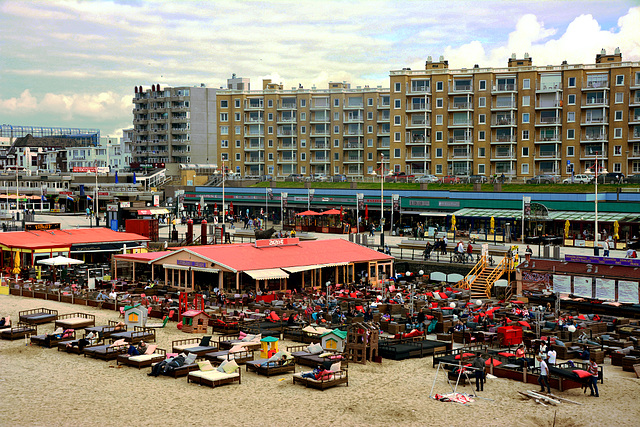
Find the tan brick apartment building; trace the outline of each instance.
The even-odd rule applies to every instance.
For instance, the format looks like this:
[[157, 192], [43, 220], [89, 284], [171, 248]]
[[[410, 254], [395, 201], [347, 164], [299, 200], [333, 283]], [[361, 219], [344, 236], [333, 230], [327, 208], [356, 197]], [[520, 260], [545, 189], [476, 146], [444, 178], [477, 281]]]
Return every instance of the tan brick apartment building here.
[[599, 53], [595, 64], [579, 65], [533, 66], [533, 58], [509, 59], [507, 68], [448, 69], [448, 62], [427, 60], [425, 69], [390, 71], [390, 89], [366, 87], [351, 88], [348, 83], [330, 83], [328, 89], [285, 88], [268, 80], [264, 80], [262, 90], [251, 91], [233, 84], [217, 93], [218, 160], [226, 163], [230, 170], [246, 176], [271, 175], [281, 177], [291, 174], [344, 174], [350, 177], [365, 177], [380, 170], [380, 161], [384, 159], [385, 169], [409, 174], [462, 175], [504, 175], [508, 177], [526, 178], [538, 174], [570, 175], [572, 169], [579, 174], [594, 164], [597, 153], [609, 172], [640, 173], [640, 62], [622, 62], [622, 55], [617, 51], [613, 54]]

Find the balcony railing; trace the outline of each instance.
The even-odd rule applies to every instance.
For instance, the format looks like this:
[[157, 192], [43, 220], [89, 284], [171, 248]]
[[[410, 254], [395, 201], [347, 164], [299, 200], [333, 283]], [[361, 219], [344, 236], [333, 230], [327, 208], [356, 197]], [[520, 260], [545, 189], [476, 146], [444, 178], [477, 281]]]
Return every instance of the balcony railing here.
[[278, 129], [277, 134], [279, 136], [288, 136], [297, 135], [297, 130], [295, 129]]
[[556, 124], [561, 123], [561, 118], [559, 117], [540, 117], [538, 121], [538, 123], [543, 124]]
[[606, 123], [606, 122], [605, 118], [600, 117], [596, 118], [588, 118], [588, 117], [584, 120], [583, 124], [602, 124]]
[[608, 103], [607, 99], [603, 97], [599, 97], [595, 98], [586, 98], [583, 105], [589, 105], [587, 106], [598, 105], [603, 105]]
[[538, 140], [539, 141], [559, 141], [559, 134], [540, 134]]
[[472, 143], [472, 137], [470, 136], [454, 136], [449, 138], [449, 143]]
[[264, 143], [250, 143], [244, 145], [245, 149], [252, 149], [250, 150], [259, 149], [264, 149]]
[[297, 148], [296, 144], [289, 144], [284, 143], [278, 145], [278, 149], [282, 149], [287, 150], [295, 149]]
[[364, 148], [363, 145], [363, 143], [353, 142], [344, 142], [343, 147], [343, 148], [348, 149], [360, 149]]
[[545, 83], [543, 84], [538, 82], [536, 85], [536, 90], [539, 91], [555, 91], [562, 90], [562, 84], [561, 82], [553, 83]]
[[589, 89], [596, 88], [608, 88], [609, 84], [608, 81], [587, 81], [583, 88]]
[[407, 110], [410, 111], [424, 111], [429, 110], [431, 109], [430, 104], [431, 103], [421, 103], [407, 102]]
[[516, 142], [516, 136], [514, 135], [496, 135], [493, 140], [497, 142]]
[[518, 105], [514, 102], [499, 102], [501, 103], [495, 102], [497, 103], [492, 103], [492, 109], [507, 109], [516, 108], [517, 106]]
[[473, 124], [474, 123], [470, 120], [465, 120], [463, 121], [452, 121], [449, 125], [449, 127], [456, 126], [472, 126]]
[[538, 153], [536, 157], [545, 158], [552, 158], [559, 157], [559, 152], [555, 151], [551, 152], [547, 151], [542, 152], [542, 151]]
[[282, 103], [280, 107], [282, 109], [296, 109], [296, 104], [294, 103]]
[[412, 117], [410, 124], [410, 125], [414, 126], [419, 125], [425, 125], [426, 123], [426, 121], [424, 117], [420, 118], [414, 118]]
[[495, 91], [515, 91], [517, 90], [517, 86], [514, 84], [496, 84], [494, 88]]
[[604, 134], [584, 134], [582, 138], [583, 140], [590, 141], [597, 141], [604, 140], [605, 138]]
[[461, 102], [463, 103], [457, 102], [459, 103], [453, 103], [449, 105], [449, 109], [452, 110], [466, 109], [470, 109], [472, 108], [472, 104], [471, 103]]
[[347, 156], [343, 158], [344, 163], [345, 162], [361, 162], [363, 161], [363, 157], [353, 156]]
[[450, 86], [450, 91], [453, 92], [467, 92], [472, 90], [472, 86], [471, 85], [455, 84], [454, 82], [454, 84]]
[[311, 144], [311, 149], [328, 149], [330, 148], [330, 144], [328, 143], [316, 143], [312, 145]]
[[491, 125], [494, 126], [503, 126], [516, 125], [516, 121], [515, 119], [507, 118], [497, 118], [493, 117], [491, 121]]

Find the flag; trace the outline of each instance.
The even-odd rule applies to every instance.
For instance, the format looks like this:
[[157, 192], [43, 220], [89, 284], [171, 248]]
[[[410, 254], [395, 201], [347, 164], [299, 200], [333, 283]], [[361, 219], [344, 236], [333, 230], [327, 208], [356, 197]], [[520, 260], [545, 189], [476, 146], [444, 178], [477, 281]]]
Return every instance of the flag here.
[[118, 173], [116, 170], [115, 175], [115, 183], [118, 184]]
[[368, 219], [368, 205], [365, 205], [365, 219]]
[[230, 202], [229, 210], [229, 214], [232, 215], [233, 215], [234, 210], [233, 205], [233, 204], [234, 203]]
[[92, 197], [89, 195], [86, 196], [87, 200], [88, 201], [92, 201]]
[[41, 195], [41, 200], [45, 202], [47, 201], [46, 197], [43, 195]]
[[67, 194], [66, 199], [69, 200], [74, 201], [74, 198], [72, 196], [68, 195]]
[[133, 184], [136, 184], [137, 183], [136, 174], [134, 171], [133, 176]]
[[340, 219], [342, 222], [343, 218], [343, 206], [341, 206], [340, 213]]

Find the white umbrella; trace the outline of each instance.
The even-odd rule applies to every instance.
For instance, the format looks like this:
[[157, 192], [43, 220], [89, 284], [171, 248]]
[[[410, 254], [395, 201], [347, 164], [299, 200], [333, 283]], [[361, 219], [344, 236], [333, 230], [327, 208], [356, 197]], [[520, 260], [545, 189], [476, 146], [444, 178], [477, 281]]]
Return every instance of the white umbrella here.
[[447, 275], [447, 279], [446, 281], [450, 283], [456, 283], [465, 278], [461, 275], [456, 273], [452, 273]]
[[432, 272], [430, 275], [430, 280], [435, 282], [446, 281], [446, 274], [441, 272]]
[[84, 261], [79, 260], [62, 256], [58, 256], [52, 258], [39, 260], [37, 263], [46, 265], [55, 266], [60, 266], [74, 264], [84, 264]]

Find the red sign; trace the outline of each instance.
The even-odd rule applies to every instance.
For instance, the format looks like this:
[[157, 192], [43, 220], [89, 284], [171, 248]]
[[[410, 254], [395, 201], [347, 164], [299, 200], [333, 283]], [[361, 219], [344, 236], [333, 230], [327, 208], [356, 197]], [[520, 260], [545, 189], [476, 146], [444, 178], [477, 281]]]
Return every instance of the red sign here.
[[98, 192], [98, 196], [107, 196], [110, 194], [107, 192]]
[[278, 239], [273, 239], [255, 240], [255, 247], [259, 248], [272, 247], [283, 246], [294, 245], [299, 243], [299, 238], [282, 238]]
[[96, 171], [96, 167], [73, 167], [72, 172], [77, 173], [95, 173]]
[[71, 192], [61, 192], [58, 194], [63, 195], [73, 195], [73, 193]]

